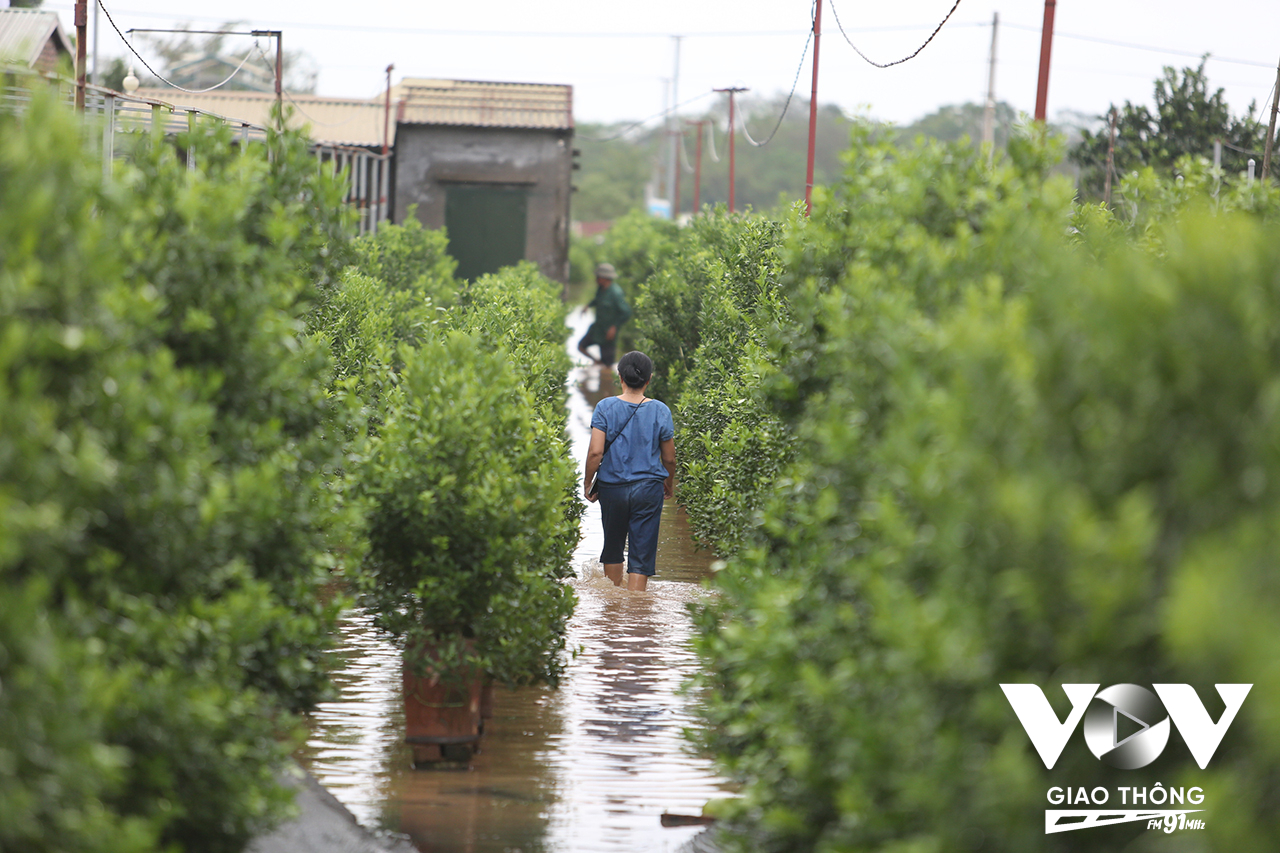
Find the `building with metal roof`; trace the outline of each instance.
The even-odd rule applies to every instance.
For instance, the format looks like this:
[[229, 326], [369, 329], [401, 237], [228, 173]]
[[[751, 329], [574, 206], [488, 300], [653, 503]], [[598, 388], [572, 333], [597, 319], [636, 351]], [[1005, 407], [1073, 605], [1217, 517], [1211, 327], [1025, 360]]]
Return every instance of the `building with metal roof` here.
[[[408, 78], [370, 99], [344, 99], [287, 93], [284, 102], [290, 127], [307, 127], [314, 142], [380, 151], [385, 140], [392, 154], [389, 203], [393, 222], [403, 222], [412, 206], [418, 219], [428, 228], [448, 228], [450, 252], [458, 261], [458, 275], [469, 279], [525, 259], [535, 261], [545, 275], [559, 281], [567, 281], [573, 131], [572, 86], [559, 85]], [[193, 95], [174, 89], [139, 89], [136, 95], [261, 126], [272, 126], [271, 111], [277, 101], [273, 93], [219, 90]]]
[[62, 28], [57, 13], [30, 9], [0, 8], [0, 65], [10, 63], [50, 74], [58, 72], [61, 61], [73, 61], [72, 43]]
[[[380, 150], [384, 140], [384, 126], [389, 136], [388, 145], [394, 145], [395, 133], [394, 112], [387, 123], [383, 100], [344, 99], [290, 93], [284, 100], [289, 126], [295, 128], [309, 127], [309, 135], [313, 141], [324, 144], [354, 146]], [[277, 102], [274, 92], [234, 91], [220, 89], [195, 95], [170, 88], [143, 88], [136, 91], [137, 96], [216, 114], [262, 127], [274, 126], [271, 112]]]
[[392, 87], [391, 96], [396, 122], [392, 218], [402, 222], [412, 207], [426, 228], [447, 228], [450, 254], [458, 261], [458, 276], [472, 278], [525, 259], [535, 261], [546, 277], [567, 282], [574, 123], [571, 86], [409, 78]]
[[546, 129], [573, 130], [572, 87], [567, 85], [535, 84], [406, 78], [391, 89], [391, 102], [398, 105], [400, 120], [407, 123], [479, 127], [536, 128]]

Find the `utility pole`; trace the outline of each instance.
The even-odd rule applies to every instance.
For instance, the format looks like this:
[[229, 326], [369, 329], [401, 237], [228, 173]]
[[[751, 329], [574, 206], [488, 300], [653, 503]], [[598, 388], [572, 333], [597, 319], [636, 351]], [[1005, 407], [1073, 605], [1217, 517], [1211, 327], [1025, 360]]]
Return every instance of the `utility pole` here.
[[1114, 166], [1114, 147], [1117, 119], [1117, 113], [1114, 107], [1110, 110], [1109, 127], [1109, 138], [1105, 182], [1104, 205], [1110, 206], [1112, 183], [1112, 177]]
[[814, 46], [812, 64], [812, 81], [811, 92], [805, 194], [805, 211], [808, 218], [811, 210], [811, 200], [814, 178], [816, 143], [817, 107], [819, 59], [820, 25], [822, 0], [815, 0], [813, 28], [813, 38]]
[[671, 88], [671, 111], [668, 115], [666, 124], [670, 145], [670, 166], [667, 177], [667, 186], [668, 196], [671, 202], [671, 214], [674, 222], [678, 208], [678, 197], [679, 181], [678, 177], [679, 163], [678, 140], [677, 133], [681, 123], [676, 113], [679, 102], [678, 97], [678, 85], [682, 36], [674, 35], [674, 64]]
[[99, 3], [95, 0], [93, 8], [93, 31], [92, 64], [93, 70], [91, 80], [92, 85], [99, 86], [102, 82], [102, 76], [99, 61]]
[[74, 103], [76, 111], [84, 112], [85, 107], [86, 65], [87, 41], [87, 0], [76, 0], [74, 7], [74, 23], [76, 30], [76, 87]]
[[1036, 103], [1034, 119], [1042, 123], [1046, 121], [1047, 96], [1052, 38], [1056, 0], [1045, 0], [1045, 6], [1042, 30], [1042, 38]]
[[997, 12], [993, 12], [992, 31], [989, 64], [989, 75], [987, 95], [984, 108], [982, 142], [989, 147], [988, 157], [990, 165], [994, 156], [994, 124], [996, 103], [994, 90], [995, 84], [997, 38], [999, 17]]
[[[672, 220], [677, 222], [678, 218], [680, 199], [682, 165], [678, 156], [673, 163], [675, 178], [673, 191], [671, 200]], [[683, 144], [684, 127], [677, 122], [677, 129], [673, 132], [678, 155], [679, 151]]]
[[279, 128], [282, 133], [284, 129], [283, 98], [282, 75], [282, 31], [274, 31], [276, 42], [275, 87], [278, 111], [279, 113]]
[[1212, 195], [1215, 201], [1217, 200], [1221, 183], [1221, 165], [1222, 143], [1220, 138], [1215, 138], [1214, 143], [1214, 149], [1213, 164], [1215, 185]]
[[700, 190], [703, 140], [705, 120], [687, 121], [686, 124], [697, 126], [697, 135], [694, 178], [695, 181], [692, 212], [696, 215], [700, 210]]
[[737, 93], [748, 91], [748, 89], [740, 87], [729, 87], [731, 88], [715, 89], [716, 92], [726, 92], [729, 96], [729, 184], [728, 201], [730, 214], [735, 212], [735, 97]]
[[391, 93], [391, 74], [395, 67], [393, 63], [386, 66], [386, 77], [387, 85], [385, 97], [384, 114], [384, 134], [382, 148], [381, 152], [384, 156], [388, 154], [389, 146], [389, 124]]
[[[1267, 137], [1264, 148], [1264, 154], [1261, 177], [1264, 181], [1268, 178], [1277, 118], [1277, 112], [1280, 107], [1280, 88], [1278, 88], [1274, 98], [1268, 128]], [[1277, 68], [1277, 85], [1280, 86], [1280, 64]]]
[[275, 87], [275, 91], [279, 116], [279, 129], [283, 131], [284, 125], [282, 82], [282, 31], [276, 30], [252, 30], [249, 34], [255, 37], [270, 37], [276, 40]]

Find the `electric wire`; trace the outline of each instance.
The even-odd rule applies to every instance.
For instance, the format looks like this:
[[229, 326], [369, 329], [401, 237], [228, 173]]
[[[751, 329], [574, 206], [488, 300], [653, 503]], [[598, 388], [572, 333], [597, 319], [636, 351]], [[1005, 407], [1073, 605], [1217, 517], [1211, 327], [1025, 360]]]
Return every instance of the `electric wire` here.
[[[1087, 35], [1055, 31], [1053, 36], [1098, 43], [1138, 50], [1200, 58], [1204, 57], [1210, 60], [1258, 67], [1275, 68], [1274, 63], [1217, 56], [1210, 53], [1189, 51], [1128, 42]], [[1041, 32], [1041, 27], [1002, 21], [1000, 25], [1015, 29], [1032, 32]]]
[[767, 138], [762, 142], [755, 141], [747, 130], [745, 113], [742, 117], [740, 123], [745, 138], [753, 147], [764, 147], [773, 139], [784, 120], [797, 87], [800, 74], [803, 69], [809, 46], [812, 42], [816, 23], [815, 13], [816, 7], [816, 3], [811, 9], [811, 25], [808, 38], [806, 40], [793, 82], [793, 84], [784, 104], [782, 111], [773, 129]]
[[1225, 140], [1219, 140], [1224, 147], [1231, 149], [1237, 152], [1257, 157], [1263, 157], [1264, 153], [1242, 148], [1241, 148], [1228, 142]]
[[679, 135], [679, 151], [682, 167], [686, 173], [691, 174], [695, 172], [695, 170], [689, 159], [685, 144], [685, 134], [682, 129]]
[[[364, 116], [355, 116], [339, 122], [321, 122], [309, 114], [294, 98], [281, 81], [281, 93], [299, 113], [313, 125], [325, 127], [340, 127], [362, 118]], [[255, 39], [255, 46], [264, 62], [269, 68], [274, 68], [274, 63]]]
[[720, 162], [721, 159], [716, 152], [714, 138], [714, 123], [709, 121], [706, 124], [709, 143], [709, 152], [712, 162]]
[[[309, 30], [398, 34], [409, 35], [473, 37], [484, 38], [613, 38], [628, 39], [671, 38], [676, 33], [655, 31], [617, 31], [513, 30], [453, 29], [393, 26], [353, 22], [331, 23], [313, 20], [294, 20], [272, 19], [267, 23], [274, 29]], [[691, 38], [725, 38], [798, 37], [803, 31], [796, 29], [762, 29], [758, 30], [710, 30], [686, 32], [679, 34]], [[142, 18], [173, 20], [173, 14], [144, 10], [120, 9], [120, 13]], [[922, 30], [928, 25], [908, 24], [860, 28], [865, 32]], [[42, 8], [71, 12], [74, 8], [74, 3], [47, 0]], [[219, 23], [226, 21], [223, 17], [183, 14], [183, 20]], [[952, 26], [989, 27], [989, 21], [976, 21]]]
[[[1262, 103], [1262, 106], [1265, 112], [1267, 103], [1271, 102], [1275, 91], [1278, 80], [1273, 79], [1272, 85], [1269, 89], [1267, 94]], [[1260, 117], [1256, 118], [1253, 116], [1259, 106], [1256, 101], [1249, 117], [1249, 122], [1261, 126], [1261, 121]]]
[[[216, 90], [230, 82], [240, 71], [252, 56], [255, 51], [252, 47], [234, 71], [225, 79], [216, 85], [203, 89], [189, 89], [181, 86], [169, 80], [153, 69], [135, 49], [116, 24], [102, 0], [98, 0], [98, 5], [102, 10], [111, 25], [127, 48], [152, 75], [167, 85], [173, 88], [189, 94], [201, 94]], [[255, 49], [257, 44], [255, 40]]]
[[627, 125], [613, 135], [604, 137], [595, 137], [576, 135], [575, 139], [583, 141], [598, 142], [610, 142], [619, 140], [632, 130], [659, 118], [663, 118], [685, 107], [711, 95], [713, 91], [707, 91], [670, 108], [665, 109], [646, 118]]
[[923, 44], [911, 54], [901, 59], [886, 63], [878, 63], [871, 59], [854, 44], [846, 32], [841, 22], [833, 0], [829, 0], [830, 7], [840, 32], [850, 46], [860, 57], [873, 66], [883, 69], [904, 63], [914, 58], [929, 45], [959, 6], [962, 0], [956, 0], [947, 14], [937, 26]]

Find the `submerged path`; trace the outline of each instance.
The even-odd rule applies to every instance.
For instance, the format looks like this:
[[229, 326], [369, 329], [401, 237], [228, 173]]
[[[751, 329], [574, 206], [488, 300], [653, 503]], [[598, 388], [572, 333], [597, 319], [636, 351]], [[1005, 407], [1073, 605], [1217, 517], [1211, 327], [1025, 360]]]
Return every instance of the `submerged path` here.
[[[709, 574], [710, 556], [693, 550], [683, 514], [671, 500], [664, 509], [657, 573], [645, 594], [616, 588], [603, 577], [597, 559], [601, 545], [598, 506], [588, 504], [574, 561], [579, 602], [569, 628], [568, 644], [582, 653], [570, 663], [560, 689], [499, 690], [481, 750], [468, 770], [413, 770], [403, 743], [399, 652], [370, 628], [368, 619], [355, 610], [344, 615], [336, 681], [342, 696], [316, 710], [312, 732], [302, 758], [313, 774], [368, 828], [406, 834], [422, 853], [509, 851], [560, 853], [675, 851], [689, 842], [699, 829], [659, 827], [662, 812], [696, 814], [708, 799], [726, 795], [727, 788], [706, 759], [690, 754], [681, 730], [695, 724], [688, 698], [677, 691], [699, 665], [689, 646], [692, 629], [685, 605], [707, 594], [698, 583]], [[569, 430], [579, 466], [585, 454], [594, 402], [614, 392], [612, 374], [586, 364], [573, 347], [589, 319], [577, 316], [567, 345], [576, 365], [569, 377]]]

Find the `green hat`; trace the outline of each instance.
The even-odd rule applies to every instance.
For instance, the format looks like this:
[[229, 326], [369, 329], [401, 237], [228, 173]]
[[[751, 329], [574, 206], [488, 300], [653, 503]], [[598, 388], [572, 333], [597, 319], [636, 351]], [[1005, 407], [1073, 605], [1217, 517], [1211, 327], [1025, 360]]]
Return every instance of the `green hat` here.
[[597, 265], [595, 272], [597, 278], [602, 278], [612, 280], [616, 280], [617, 274], [613, 265], [609, 263], [601, 263]]

